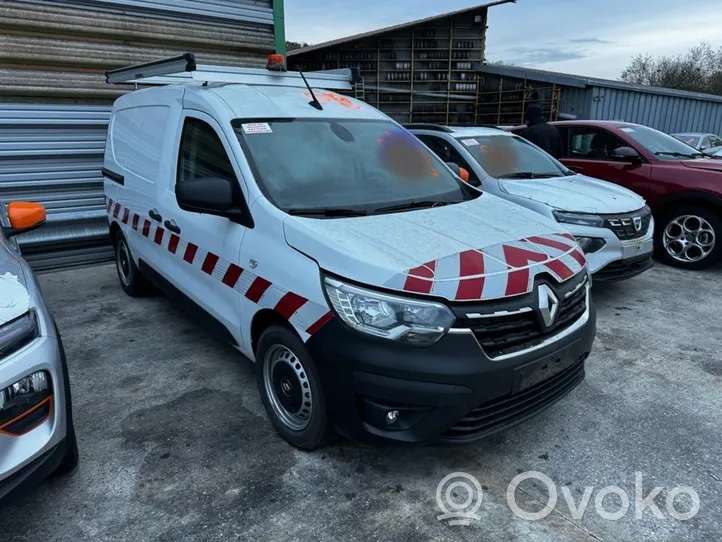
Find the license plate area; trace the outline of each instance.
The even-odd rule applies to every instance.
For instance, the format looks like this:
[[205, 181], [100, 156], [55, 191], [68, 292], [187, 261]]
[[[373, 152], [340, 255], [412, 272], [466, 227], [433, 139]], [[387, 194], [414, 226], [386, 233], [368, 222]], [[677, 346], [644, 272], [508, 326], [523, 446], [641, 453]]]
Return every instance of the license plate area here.
[[649, 239], [635, 244], [627, 245], [623, 246], [623, 256], [622, 256], [624, 260], [633, 259], [651, 252], [653, 249], [653, 239]]
[[569, 355], [569, 348], [565, 348], [553, 354], [524, 366], [519, 367], [514, 370], [514, 393], [522, 391], [541, 383], [564, 371], [575, 364], [578, 360]]

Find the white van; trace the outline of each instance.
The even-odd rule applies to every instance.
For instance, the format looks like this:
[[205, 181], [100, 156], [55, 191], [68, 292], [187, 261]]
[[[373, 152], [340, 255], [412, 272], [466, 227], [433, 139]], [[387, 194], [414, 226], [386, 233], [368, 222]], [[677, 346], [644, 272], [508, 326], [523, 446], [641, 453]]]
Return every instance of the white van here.
[[354, 439], [386, 438], [410, 442], [469, 442], [523, 421], [561, 399], [581, 382], [596, 330], [586, 261], [574, 238], [558, 224], [524, 208], [469, 187], [411, 134], [374, 108], [332, 90], [352, 90], [353, 73], [348, 70], [308, 73], [307, 80], [269, 61], [269, 70], [202, 67], [189, 55], [107, 73], [109, 82], [147, 83], [157, 86], [125, 94], [113, 106], [104, 162], [105, 191], [121, 286], [132, 297], [146, 292], [149, 282], [183, 305], [201, 323], [256, 362], [259, 388], [266, 410], [277, 431], [293, 445], [313, 450], [335, 430]]

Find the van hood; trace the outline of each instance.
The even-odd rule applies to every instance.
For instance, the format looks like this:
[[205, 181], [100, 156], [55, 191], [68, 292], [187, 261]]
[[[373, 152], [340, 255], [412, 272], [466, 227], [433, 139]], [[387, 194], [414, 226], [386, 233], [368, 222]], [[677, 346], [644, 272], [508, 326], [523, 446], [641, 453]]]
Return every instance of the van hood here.
[[542, 179], [518, 180], [500, 180], [502, 188], [510, 194], [543, 203], [560, 210], [573, 212], [603, 214], [624, 213], [632, 212], [644, 208], [645, 200], [635, 193], [623, 187], [604, 181], [581, 175], [565, 177]]
[[563, 231], [558, 224], [522, 207], [485, 193], [475, 200], [448, 206], [414, 211], [354, 218], [328, 219], [289, 217], [284, 222], [284, 232], [289, 245], [318, 262], [321, 269], [350, 280], [377, 287], [439, 297], [452, 301], [491, 300], [524, 294], [532, 291], [536, 274], [546, 273], [559, 282], [567, 280], [585, 268], [585, 260], [572, 235]]
[[722, 171], [722, 160], [716, 159], [707, 159], [687, 160], [679, 162], [684, 166], [693, 169], [700, 169]]

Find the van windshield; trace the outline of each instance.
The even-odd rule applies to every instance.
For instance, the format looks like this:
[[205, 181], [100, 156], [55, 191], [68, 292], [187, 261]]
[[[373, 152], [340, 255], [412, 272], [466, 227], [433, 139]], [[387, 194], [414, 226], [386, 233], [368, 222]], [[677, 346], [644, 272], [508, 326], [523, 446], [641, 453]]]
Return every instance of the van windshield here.
[[276, 119], [256, 121], [235, 120], [233, 126], [262, 191], [273, 204], [286, 212], [298, 214], [337, 216], [386, 212], [457, 203], [479, 195], [467, 187], [411, 134], [392, 122], [380, 120], [292, 119]]

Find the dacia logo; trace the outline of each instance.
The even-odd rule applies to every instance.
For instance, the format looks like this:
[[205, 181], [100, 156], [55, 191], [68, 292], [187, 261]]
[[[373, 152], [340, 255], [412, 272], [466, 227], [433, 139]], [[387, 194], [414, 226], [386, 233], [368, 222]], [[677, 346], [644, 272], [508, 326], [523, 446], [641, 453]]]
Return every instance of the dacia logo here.
[[640, 232], [642, 228], [642, 217], [634, 217], [633, 219], [634, 227], [636, 232]]
[[559, 300], [551, 288], [545, 284], [541, 284], [538, 289], [538, 306], [540, 315], [545, 327], [548, 328], [552, 327], [556, 320], [560, 305]]

